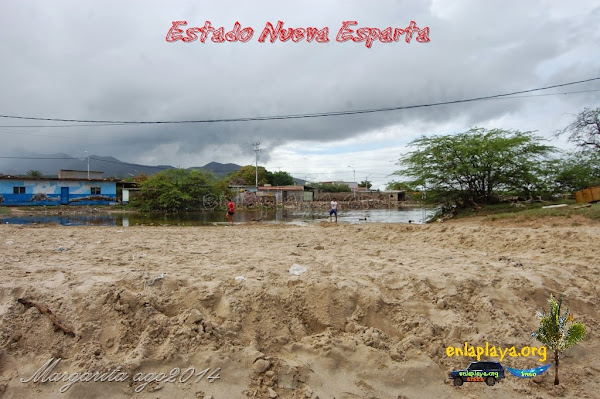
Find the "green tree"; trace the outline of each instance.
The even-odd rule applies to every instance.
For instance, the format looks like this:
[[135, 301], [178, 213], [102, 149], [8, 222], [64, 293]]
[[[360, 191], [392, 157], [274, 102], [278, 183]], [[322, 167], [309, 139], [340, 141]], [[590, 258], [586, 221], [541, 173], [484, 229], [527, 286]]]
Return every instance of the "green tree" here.
[[41, 171], [37, 170], [28, 170], [26, 174], [27, 177], [35, 178], [39, 178], [43, 176], [43, 174]]
[[549, 159], [539, 159], [538, 161], [530, 165], [528, 170], [524, 174], [525, 178], [521, 180], [518, 184], [513, 187], [509, 187], [507, 191], [515, 193], [521, 196], [530, 198], [531, 200], [534, 196], [549, 197], [554, 193], [561, 192], [556, 181], [556, 161]]
[[414, 187], [423, 187], [427, 190], [428, 198], [435, 198], [439, 201], [462, 206], [481, 203], [491, 203], [495, 201], [499, 190], [516, 190], [528, 194], [540, 184], [540, 174], [543, 170], [543, 163], [548, 155], [554, 151], [553, 147], [541, 144], [542, 139], [529, 132], [511, 131], [496, 129], [473, 128], [466, 132], [450, 135], [428, 137], [424, 136], [413, 141], [408, 145], [417, 149], [401, 157], [398, 164], [404, 168], [394, 174], [412, 179], [406, 183]]
[[581, 190], [599, 184], [600, 180], [600, 152], [587, 150], [577, 153], [569, 154], [553, 163], [553, 180], [556, 186], [556, 191], [561, 192], [571, 192]]
[[205, 209], [208, 202], [212, 205], [218, 203], [217, 198], [223, 194], [221, 187], [213, 176], [205, 172], [197, 170], [169, 169], [158, 173], [140, 182], [141, 196], [132, 203], [144, 210], [159, 210], [172, 212], [177, 211], [187, 211]]
[[279, 171], [277, 172], [273, 172], [271, 176], [271, 179], [269, 183], [275, 186], [279, 186], [292, 185], [294, 184], [294, 180], [292, 176], [288, 173], [284, 171]]
[[150, 177], [143, 171], [137, 175], [133, 177], [134, 182], [138, 183], [138, 184], [143, 182], [147, 180]]
[[[538, 317], [541, 319], [539, 329], [531, 335], [540, 342], [549, 348], [554, 351], [555, 367], [555, 374], [554, 385], [559, 385], [559, 380], [558, 374], [559, 368], [559, 359], [561, 353], [585, 338], [586, 334], [586, 329], [583, 323], [575, 322], [567, 307], [566, 312], [561, 315], [562, 297], [557, 302], [551, 293], [549, 300], [550, 309], [547, 313], [537, 312]], [[571, 324], [567, 329], [567, 323]]]
[[[256, 185], [256, 167], [251, 165], [246, 165], [239, 169], [239, 170], [228, 175], [226, 179], [230, 184], [241, 185]], [[258, 168], [258, 184], [260, 185], [269, 184], [269, 173], [264, 167], [260, 166]]]
[[318, 184], [316, 188], [322, 192], [351, 192], [351, 190], [349, 186], [345, 184]]
[[362, 180], [359, 184], [358, 182], [358, 187], [367, 187], [365, 188], [370, 189], [372, 187], [372, 183], [367, 180], [363, 181]]
[[600, 151], [600, 108], [592, 109], [584, 108], [584, 110], [577, 115], [574, 121], [565, 128], [559, 131], [557, 134], [559, 136], [567, 134], [568, 136], [568, 140], [581, 148], [590, 148], [596, 151]]

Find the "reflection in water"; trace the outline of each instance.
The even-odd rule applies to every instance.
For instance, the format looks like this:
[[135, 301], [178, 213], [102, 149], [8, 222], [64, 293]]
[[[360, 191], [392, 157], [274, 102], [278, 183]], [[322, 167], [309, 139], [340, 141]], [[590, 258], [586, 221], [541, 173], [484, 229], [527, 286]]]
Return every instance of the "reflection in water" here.
[[[169, 214], [140, 213], [77, 215], [53, 215], [8, 217], [0, 218], [2, 223], [11, 224], [49, 224], [72, 225], [125, 226], [162, 225], [197, 226], [219, 224], [225, 224], [225, 214], [221, 211], [206, 211], [200, 212]], [[367, 223], [371, 222], [390, 223], [425, 223], [435, 213], [436, 209], [428, 208], [401, 208], [399, 209], [341, 210], [338, 216], [338, 223]], [[313, 222], [328, 221], [328, 212], [324, 210], [305, 210], [275, 209], [277, 210], [249, 211], [237, 211], [234, 217], [234, 223], [256, 222], [304, 224]]]
[[69, 216], [57, 215], [31, 216], [8, 217], [0, 218], [0, 221], [4, 224], [48, 224], [71, 225], [94, 225], [103, 226], [118, 225], [115, 219], [112, 215], [106, 214], [96, 214], [94, 215], [67, 215]]

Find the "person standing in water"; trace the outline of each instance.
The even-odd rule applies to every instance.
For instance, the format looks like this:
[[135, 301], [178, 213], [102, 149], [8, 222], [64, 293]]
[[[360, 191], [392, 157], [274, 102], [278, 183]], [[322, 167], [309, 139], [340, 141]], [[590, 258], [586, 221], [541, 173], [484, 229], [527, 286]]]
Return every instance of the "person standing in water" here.
[[335, 222], [337, 223], [338, 220], [336, 219], [338, 218], [337, 211], [338, 203], [335, 197], [334, 197], [331, 202], [331, 208], [329, 214], [329, 219], [330, 223], [332, 219], [332, 214], [336, 215], [335, 216]]
[[229, 199], [226, 217], [230, 225], [233, 225], [233, 221], [235, 210], [235, 206], [231, 198], [229, 198]]

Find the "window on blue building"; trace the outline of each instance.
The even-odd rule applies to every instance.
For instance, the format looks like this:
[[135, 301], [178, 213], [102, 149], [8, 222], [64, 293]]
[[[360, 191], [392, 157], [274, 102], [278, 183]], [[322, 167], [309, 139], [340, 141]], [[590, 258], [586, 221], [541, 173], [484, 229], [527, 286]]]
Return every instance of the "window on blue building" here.
[[100, 195], [101, 193], [101, 188], [99, 187], [91, 187], [91, 194], [94, 195]]
[[13, 187], [13, 194], [25, 194], [25, 187], [15, 187], [17, 186]]

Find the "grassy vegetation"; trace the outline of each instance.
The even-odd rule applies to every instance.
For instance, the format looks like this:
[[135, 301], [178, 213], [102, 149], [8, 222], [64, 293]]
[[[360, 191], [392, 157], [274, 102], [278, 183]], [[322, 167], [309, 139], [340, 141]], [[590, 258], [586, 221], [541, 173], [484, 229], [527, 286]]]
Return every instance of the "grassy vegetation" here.
[[[591, 219], [600, 220], [600, 203], [591, 204], [591, 207], [579, 207], [585, 204], [577, 204], [572, 200], [563, 200], [556, 202], [550, 202], [526, 204], [520, 204], [517, 206], [510, 204], [504, 204], [488, 205], [476, 210], [472, 209], [460, 212], [457, 218], [462, 218], [474, 216], [484, 216], [487, 221], [505, 220], [510, 219], [516, 221], [522, 221], [548, 217], [562, 217], [569, 218], [578, 215]], [[567, 204], [567, 207], [543, 209], [544, 206], [552, 205]]]
[[5, 215], [10, 214], [10, 209], [6, 207], [0, 207], [0, 215]]

